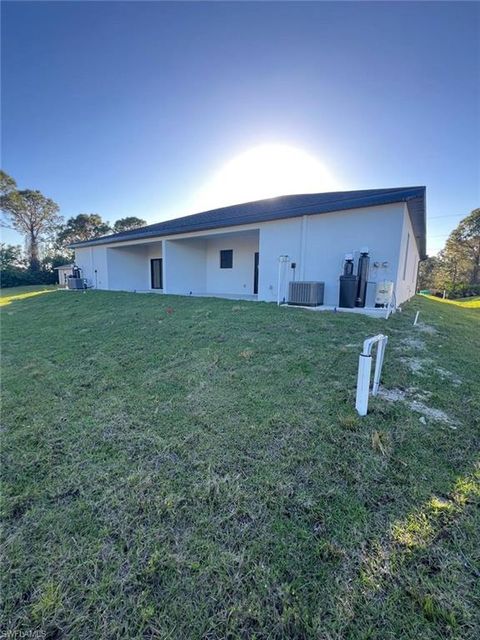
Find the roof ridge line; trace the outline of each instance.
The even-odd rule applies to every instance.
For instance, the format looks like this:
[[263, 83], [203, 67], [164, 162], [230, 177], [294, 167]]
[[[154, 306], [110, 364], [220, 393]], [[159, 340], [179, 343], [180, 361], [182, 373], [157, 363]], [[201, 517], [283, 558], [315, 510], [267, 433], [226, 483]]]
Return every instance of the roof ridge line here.
[[[171, 222], [176, 222], [204, 214], [218, 212], [236, 207], [250, 205], [277, 199], [293, 197], [315, 196], [341, 194], [365, 194], [370, 193], [373, 195], [380, 192], [392, 194], [413, 189], [426, 188], [421, 186], [408, 187], [386, 188], [377, 190], [373, 189], [355, 190], [331, 192], [294, 194], [289, 194], [240, 203], [203, 211], [162, 221], [127, 231], [103, 236], [99, 236], [82, 242], [90, 242], [96, 240], [111, 239], [121, 237], [125, 237], [126, 234], [130, 234], [138, 233], [153, 227]], [[336, 198], [322, 202], [323, 205], [330, 204], [337, 201], [346, 202], [359, 197], [358, 195], [347, 198]], [[291, 207], [288, 206], [278, 210], [279, 213], [289, 210], [294, 211], [303, 207], [301, 205]], [[312, 206], [317, 203], [312, 202]]]

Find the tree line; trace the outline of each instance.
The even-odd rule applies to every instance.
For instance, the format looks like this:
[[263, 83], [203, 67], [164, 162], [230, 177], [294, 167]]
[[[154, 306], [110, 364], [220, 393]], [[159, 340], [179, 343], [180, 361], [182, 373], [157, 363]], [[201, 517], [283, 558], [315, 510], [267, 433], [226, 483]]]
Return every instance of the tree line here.
[[2, 214], [1, 226], [15, 230], [24, 237], [24, 247], [0, 243], [0, 267], [3, 287], [23, 284], [41, 284], [55, 281], [54, 267], [73, 262], [74, 252], [69, 248], [70, 244], [96, 237], [135, 229], [147, 225], [146, 221], [135, 216], [124, 217], [116, 221], [111, 225], [95, 213], [83, 213], [65, 220], [60, 214], [60, 208], [55, 201], [45, 196], [38, 190], [18, 189], [15, 180], [5, 172], [0, 170], [0, 206]]
[[420, 264], [418, 286], [420, 290], [427, 290], [443, 295], [444, 290], [449, 298], [480, 295], [480, 208], [476, 208], [469, 215], [465, 217], [451, 233], [448, 238], [443, 249], [437, 255], [428, 258]]

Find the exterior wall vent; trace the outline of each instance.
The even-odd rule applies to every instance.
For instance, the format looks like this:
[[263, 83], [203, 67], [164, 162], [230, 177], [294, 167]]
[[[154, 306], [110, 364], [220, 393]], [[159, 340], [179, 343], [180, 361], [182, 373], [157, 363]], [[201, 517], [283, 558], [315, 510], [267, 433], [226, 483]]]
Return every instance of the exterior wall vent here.
[[290, 282], [289, 287], [288, 304], [292, 305], [311, 306], [318, 306], [323, 305], [324, 297], [324, 282], [306, 281], [298, 281], [296, 282]]

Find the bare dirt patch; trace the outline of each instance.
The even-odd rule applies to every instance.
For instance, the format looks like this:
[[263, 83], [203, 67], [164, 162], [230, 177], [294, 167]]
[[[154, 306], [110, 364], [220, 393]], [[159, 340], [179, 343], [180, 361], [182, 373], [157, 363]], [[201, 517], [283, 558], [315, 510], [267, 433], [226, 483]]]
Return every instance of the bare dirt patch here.
[[422, 332], [430, 335], [434, 335], [438, 334], [438, 331], [434, 326], [419, 322], [416, 326], [418, 330]]
[[441, 367], [435, 367], [435, 371], [443, 380], [447, 380], [449, 381], [456, 386], [459, 386], [462, 382], [462, 380], [457, 376], [453, 373]]
[[431, 392], [421, 388], [412, 386], [413, 387], [408, 387], [406, 390], [407, 395], [411, 397], [414, 397], [419, 400], [422, 401], [428, 400], [431, 396], [432, 394]]
[[[416, 356], [404, 356], [399, 359], [405, 364], [412, 373], [423, 375], [428, 369], [434, 372], [443, 380], [451, 383], [456, 386], [462, 385], [462, 379], [450, 371], [440, 366], [436, 366], [433, 360], [429, 358], [424, 358]], [[396, 351], [401, 351], [405, 347], [418, 351], [425, 349], [425, 344], [423, 341], [413, 337], [413, 338], [408, 337], [402, 340], [400, 345], [396, 347]]]
[[450, 418], [444, 411], [429, 406], [423, 401], [428, 399], [425, 394], [419, 393], [412, 388], [408, 390], [394, 389], [388, 389], [380, 388], [377, 395], [389, 401], [396, 402], [401, 401], [406, 402], [411, 409], [434, 421], [442, 422], [455, 429], [455, 421]]
[[430, 361], [426, 359], [419, 358], [413, 357], [404, 357], [400, 360], [414, 373], [420, 373], [423, 371], [424, 367], [429, 365]]
[[400, 341], [400, 346], [396, 346], [396, 350], [401, 350], [405, 347], [412, 350], [416, 350], [420, 351], [425, 349], [425, 345], [424, 341], [419, 338], [412, 336], [407, 336]]
[[436, 421], [442, 422], [448, 424], [452, 428], [456, 428], [454, 425], [454, 421], [442, 410], [429, 407], [425, 404], [417, 400], [412, 400], [409, 404], [411, 409], [420, 413], [426, 417]]
[[385, 389], [380, 387], [378, 391], [378, 396], [390, 401], [396, 402], [397, 401], [401, 401], [406, 399], [406, 392], [400, 389]]

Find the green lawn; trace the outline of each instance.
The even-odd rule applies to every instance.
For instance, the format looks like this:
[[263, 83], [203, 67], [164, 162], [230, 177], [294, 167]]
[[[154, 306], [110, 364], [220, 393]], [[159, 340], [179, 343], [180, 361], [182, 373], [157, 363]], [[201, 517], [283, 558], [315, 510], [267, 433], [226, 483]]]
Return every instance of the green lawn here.
[[[417, 298], [388, 321], [347, 314], [319, 313], [261, 303], [107, 292], [56, 292], [13, 300], [2, 308], [3, 417], [2, 421], [3, 631], [38, 632], [51, 639], [312, 639], [319, 640], [478, 639], [480, 630], [479, 418], [480, 414], [479, 345], [480, 311]], [[363, 338], [382, 331], [389, 335], [383, 382], [392, 399], [372, 398], [368, 416], [360, 420], [353, 409], [358, 356]], [[421, 310], [419, 326], [412, 327], [415, 311]]]

